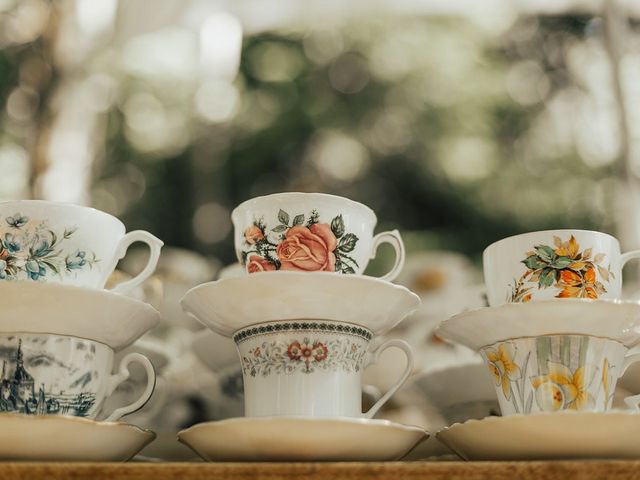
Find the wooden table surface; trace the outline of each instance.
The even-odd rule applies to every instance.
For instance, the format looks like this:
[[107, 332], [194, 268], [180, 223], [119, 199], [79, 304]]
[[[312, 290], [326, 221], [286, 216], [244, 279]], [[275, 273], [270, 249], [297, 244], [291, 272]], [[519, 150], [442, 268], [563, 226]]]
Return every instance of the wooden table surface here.
[[103, 463], [0, 463], [0, 480], [72, 479], [113, 480], [271, 480], [281, 479], [302, 480], [327, 480], [331, 479], [362, 480], [380, 480], [384, 479], [401, 480], [426, 479], [449, 480], [478, 480], [483, 479], [508, 480], [533, 479], [537, 480], [592, 479], [640, 479], [640, 461], [550, 461], [546, 462], [399, 462], [377, 463], [295, 463], [291, 464], [263, 463], [242, 464], [234, 463], [138, 463], [115, 464]]

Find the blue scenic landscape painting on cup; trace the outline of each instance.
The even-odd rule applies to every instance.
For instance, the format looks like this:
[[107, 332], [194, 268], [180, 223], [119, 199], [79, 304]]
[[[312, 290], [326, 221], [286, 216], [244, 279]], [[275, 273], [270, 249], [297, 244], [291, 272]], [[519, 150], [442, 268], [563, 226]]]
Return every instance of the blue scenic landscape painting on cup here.
[[0, 280], [39, 280], [43, 281], [53, 276], [64, 277], [86, 269], [90, 269], [99, 261], [94, 253], [86, 250], [65, 248], [67, 241], [73, 237], [76, 231], [76, 227], [67, 227], [61, 232], [56, 233], [45, 221], [33, 220], [19, 213], [4, 218], [0, 223]]
[[[96, 391], [100, 381], [100, 374], [89, 367], [95, 355], [95, 345], [74, 338], [75, 345], [71, 348], [77, 352], [69, 352], [69, 346], [64, 346], [56, 356], [46, 349], [45, 345], [52, 345], [51, 341], [36, 337], [27, 337], [25, 343], [17, 336], [0, 338], [0, 359], [2, 370], [0, 381], [0, 412], [10, 412], [31, 415], [44, 415], [59, 414], [83, 417], [88, 416], [96, 409]], [[69, 341], [63, 337], [59, 337], [61, 342]]]

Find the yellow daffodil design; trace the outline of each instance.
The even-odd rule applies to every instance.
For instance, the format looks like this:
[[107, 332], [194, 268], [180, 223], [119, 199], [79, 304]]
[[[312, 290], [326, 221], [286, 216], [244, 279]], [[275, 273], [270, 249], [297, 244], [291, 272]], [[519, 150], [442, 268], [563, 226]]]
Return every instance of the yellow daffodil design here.
[[540, 409], [544, 411], [570, 410], [589, 410], [595, 406], [595, 400], [587, 390], [591, 380], [587, 378], [588, 374], [596, 369], [585, 370], [585, 367], [578, 367], [573, 374], [568, 367], [560, 363], [548, 362], [548, 374], [531, 378], [532, 385], [535, 390], [535, 399]]
[[510, 343], [503, 343], [496, 349], [491, 348], [487, 349], [485, 353], [489, 366], [491, 372], [494, 377], [496, 386], [501, 386], [506, 399], [510, 399], [511, 395], [510, 381], [520, 378], [520, 369], [514, 361], [516, 350], [515, 346]]

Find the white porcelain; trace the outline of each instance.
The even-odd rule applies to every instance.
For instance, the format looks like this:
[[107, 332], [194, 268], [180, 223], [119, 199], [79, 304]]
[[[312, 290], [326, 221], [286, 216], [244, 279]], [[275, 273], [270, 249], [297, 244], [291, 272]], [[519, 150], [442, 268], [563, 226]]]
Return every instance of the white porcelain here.
[[499, 406], [490, 373], [482, 360], [475, 362], [466, 362], [458, 364], [445, 366], [424, 372], [411, 380], [411, 385], [419, 390], [430, 403], [435, 406], [449, 423], [458, 422], [473, 418], [482, 418], [499, 412]]
[[[611, 408], [617, 380], [630, 365], [640, 361], [640, 354], [627, 355], [628, 348], [614, 340], [584, 335], [548, 335], [536, 337], [510, 339], [482, 348], [481, 353], [492, 376], [502, 415], [527, 414], [544, 411], [552, 412], [566, 410], [589, 411], [605, 411]], [[637, 411], [640, 398], [628, 397], [624, 402]]]
[[419, 443], [428, 438], [428, 433], [418, 427], [403, 425], [383, 420], [343, 418], [329, 419], [285, 417], [265, 418], [237, 418], [199, 424], [178, 433], [178, 439], [187, 445], [207, 461], [256, 462], [263, 461], [301, 462], [310, 461], [391, 461], [401, 459]]
[[461, 313], [441, 323], [435, 331], [436, 335], [448, 341], [459, 343], [476, 351], [494, 343], [514, 338], [561, 334], [588, 335], [616, 340], [629, 348], [640, 342], [640, 303], [610, 300], [564, 299], [515, 304], [507, 304], [495, 307], [488, 307]]
[[191, 345], [191, 349], [198, 359], [210, 369], [217, 372], [232, 367], [238, 366], [238, 353], [235, 344], [232, 339], [218, 334], [208, 329], [205, 329], [193, 335], [193, 339]]
[[63, 462], [123, 462], [132, 458], [155, 438], [155, 433], [125, 423], [117, 422], [100, 422], [82, 418], [63, 416], [33, 416], [2, 413], [0, 417], [0, 461], [23, 461], [36, 462], [40, 461]]
[[188, 291], [180, 302], [183, 309], [209, 328], [221, 335], [230, 336], [238, 330], [254, 324], [280, 320], [317, 319], [340, 321], [358, 324], [370, 330], [376, 335], [385, 334], [419, 306], [420, 299], [406, 288], [367, 276], [339, 276], [324, 272], [309, 273], [293, 272], [266, 272], [261, 274], [225, 279], [200, 285]]
[[0, 332], [7, 333], [46, 333], [62, 335], [69, 335], [92, 340], [105, 344], [117, 351], [131, 344], [149, 330], [159, 324], [159, 314], [154, 308], [142, 302], [111, 292], [64, 285], [33, 282], [0, 282], [0, 297], [2, 301], [0, 312]]
[[437, 438], [463, 459], [472, 461], [491, 460], [499, 461], [580, 459], [590, 460], [599, 459], [640, 459], [640, 415], [628, 412], [610, 411], [605, 413], [564, 411], [553, 413], [539, 413], [527, 415], [512, 415], [505, 417], [488, 417], [481, 420], [471, 420], [444, 428], [437, 433]]
[[[632, 393], [640, 394], [640, 364], [631, 364], [620, 379], [618, 385], [625, 390]], [[640, 346], [636, 346], [630, 349], [630, 354], [640, 353]]]
[[483, 256], [483, 266], [489, 304], [493, 306], [513, 302], [522, 302], [564, 298], [617, 299], [621, 297], [622, 283], [622, 268], [629, 260], [640, 257], [640, 250], [633, 251], [621, 254], [619, 241], [612, 236], [601, 232], [565, 229], [533, 232], [509, 237], [494, 243], [485, 249]]
[[[388, 340], [371, 352], [366, 351], [374, 333], [357, 325], [339, 322], [317, 321], [286, 321], [265, 323], [236, 332], [233, 338], [236, 343], [241, 360], [244, 384], [245, 417], [278, 416], [345, 417], [359, 417], [372, 418], [406, 380], [413, 369], [413, 359], [409, 345], [401, 340]], [[392, 347], [399, 348], [405, 355], [407, 360], [404, 372], [391, 388], [366, 412], [362, 413], [362, 372], [369, 364], [376, 363], [381, 352]]]
[[145, 368], [147, 376], [146, 387], [140, 396], [130, 404], [116, 409], [108, 415], [106, 421], [114, 421], [141, 408], [152, 395], [155, 384], [155, 373], [149, 360], [141, 354], [131, 353], [122, 358], [116, 374], [112, 374], [114, 351], [106, 345], [93, 341], [67, 336], [40, 334], [2, 334], [0, 338], [0, 361], [2, 368], [0, 379], [0, 412], [30, 415], [68, 415], [95, 419], [101, 411], [105, 399], [124, 381], [129, 377], [129, 364], [137, 362]]
[[389, 243], [395, 250], [395, 263], [391, 270], [381, 278], [390, 281], [397, 277], [403, 267], [405, 258], [404, 244], [397, 230], [373, 234], [377, 219], [375, 213], [365, 205], [345, 198], [326, 194], [289, 192], [253, 198], [240, 204], [232, 213], [236, 254], [238, 259], [247, 269], [249, 273], [280, 270], [285, 271], [312, 272], [322, 271], [346, 274], [362, 274], [371, 258], [375, 257], [380, 244]]
[[126, 233], [125, 226], [116, 218], [102, 211], [76, 205], [34, 200], [0, 202], [0, 280], [23, 280], [58, 283], [99, 289], [103, 288], [121, 258], [125, 256], [130, 245], [136, 242], [148, 244], [151, 253], [145, 266], [137, 276], [116, 286], [113, 291], [126, 292], [138, 286], [152, 274], [158, 261], [163, 242], [146, 231], [134, 231]]

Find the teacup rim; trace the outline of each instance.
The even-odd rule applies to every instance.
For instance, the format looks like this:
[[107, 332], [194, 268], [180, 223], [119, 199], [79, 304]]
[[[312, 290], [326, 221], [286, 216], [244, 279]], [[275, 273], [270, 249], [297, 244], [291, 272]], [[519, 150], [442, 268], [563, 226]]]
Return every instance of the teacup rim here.
[[86, 341], [101, 345], [109, 349], [115, 356], [115, 349], [109, 345], [103, 342], [96, 340], [88, 338], [75, 335], [63, 334], [44, 332], [36, 332], [16, 331], [4, 332], [0, 332], [0, 338], [12, 336], [23, 336], [27, 337], [42, 336], [49, 336], [69, 338], [73, 339], [78, 340]]
[[66, 202], [52, 201], [36, 199], [22, 199], [18, 200], [8, 200], [0, 201], [0, 209], [4, 206], [12, 204], [37, 205], [47, 206], [57, 208], [65, 208], [88, 211], [109, 219], [113, 222], [119, 225], [122, 231], [126, 233], [126, 227], [120, 219], [113, 215], [99, 209], [92, 207]]
[[605, 340], [616, 343], [628, 351], [633, 347], [629, 347], [619, 340], [609, 337], [598, 335], [575, 333], [556, 333], [554, 334], [532, 335], [509, 338], [497, 341], [493, 343], [481, 346], [478, 350], [485, 350], [506, 342], [524, 340], [553, 337], [585, 337], [594, 338], [602, 340]]
[[520, 237], [524, 237], [533, 234], [543, 234], [557, 232], [576, 232], [592, 234], [597, 234], [609, 237], [617, 243], [620, 248], [620, 242], [616, 237], [608, 233], [595, 230], [591, 230], [574, 228], [561, 228], [559, 229], [551, 229], [530, 231], [508, 236], [491, 243], [483, 251], [483, 258], [491, 248], [492, 250], [499, 245], [508, 241], [514, 240]]
[[236, 206], [231, 213], [232, 221], [235, 223], [238, 218], [240, 211], [248, 209], [252, 204], [263, 201], [279, 197], [309, 197], [311, 196], [334, 202], [338, 201], [340, 202], [349, 204], [356, 208], [364, 211], [366, 215], [368, 215], [374, 226], [377, 224], [377, 217], [373, 209], [363, 203], [353, 200], [349, 198], [336, 195], [319, 192], [305, 192], [295, 191], [293, 192], [285, 192], [275, 193], [254, 197], [246, 200]]

